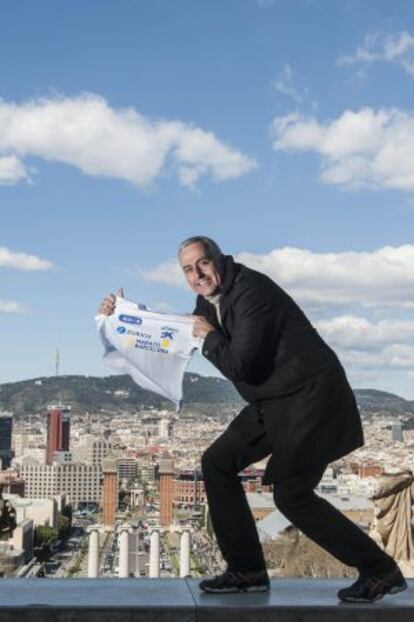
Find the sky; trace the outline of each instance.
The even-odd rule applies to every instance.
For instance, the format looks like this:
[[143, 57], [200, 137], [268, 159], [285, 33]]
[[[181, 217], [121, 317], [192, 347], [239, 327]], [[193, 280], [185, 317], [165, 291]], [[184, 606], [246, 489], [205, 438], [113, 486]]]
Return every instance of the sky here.
[[[381, 389], [414, 399], [414, 5], [408, 0], [43, 0], [1, 0], [0, 13], [0, 383], [54, 374], [55, 349], [60, 348], [60, 374], [108, 375], [94, 319], [101, 298], [123, 285], [126, 297], [161, 311], [192, 312], [194, 299], [176, 264], [177, 245], [190, 235], [208, 235], [237, 260], [270, 276], [297, 301], [319, 332], [339, 355], [353, 387]], [[220, 375], [201, 355], [194, 356], [190, 369], [207, 375]]]

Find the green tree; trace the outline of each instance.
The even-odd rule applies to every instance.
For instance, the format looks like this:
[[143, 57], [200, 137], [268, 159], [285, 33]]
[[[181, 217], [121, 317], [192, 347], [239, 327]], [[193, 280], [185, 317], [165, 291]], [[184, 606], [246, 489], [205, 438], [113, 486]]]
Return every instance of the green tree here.
[[56, 539], [58, 535], [58, 529], [50, 527], [49, 525], [40, 525], [36, 527], [35, 534], [36, 544], [40, 546], [44, 544], [49, 545], [52, 541]]
[[69, 503], [62, 508], [61, 514], [69, 519], [70, 523], [71, 526], [72, 522], [73, 509], [72, 507]]
[[69, 532], [70, 528], [70, 519], [62, 513], [59, 513], [58, 518], [58, 532], [59, 538], [63, 538], [67, 536]]

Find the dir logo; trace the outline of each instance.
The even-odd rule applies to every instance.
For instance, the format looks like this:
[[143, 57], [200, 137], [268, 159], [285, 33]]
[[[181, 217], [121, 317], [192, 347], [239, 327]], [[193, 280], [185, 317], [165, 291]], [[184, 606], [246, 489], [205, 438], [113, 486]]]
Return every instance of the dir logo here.
[[130, 324], [138, 325], [142, 324], [142, 319], [139, 317], [130, 315], [123, 314], [119, 315], [119, 320], [122, 322]]

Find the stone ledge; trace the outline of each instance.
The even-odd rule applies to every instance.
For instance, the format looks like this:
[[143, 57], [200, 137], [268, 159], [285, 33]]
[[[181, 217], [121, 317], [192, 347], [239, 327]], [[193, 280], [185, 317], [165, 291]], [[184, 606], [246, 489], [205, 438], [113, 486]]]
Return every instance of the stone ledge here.
[[337, 590], [350, 584], [350, 579], [289, 579], [271, 580], [271, 592], [262, 594], [241, 594], [215, 595], [202, 593], [197, 587], [198, 580], [186, 579], [197, 605], [197, 622], [269, 622], [414, 622], [414, 581], [408, 581], [409, 589], [395, 596], [388, 596], [376, 603], [368, 604], [350, 604], [338, 602]]
[[213, 622], [279, 622], [414, 622], [414, 580], [409, 581], [409, 589], [401, 594], [387, 597], [377, 603], [360, 605], [339, 603], [335, 594], [339, 588], [349, 584], [348, 580], [302, 579], [284, 579], [272, 581], [271, 592], [263, 594], [239, 594], [215, 595], [202, 593], [198, 588], [198, 579], [105, 579], [1, 579], [0, 584], [0, 622], [79, 622]]
[[1, 579], [0, 584], [0, 622], [196, 622], [196, 609], [193, 597], [184, 579], [86, 579]]

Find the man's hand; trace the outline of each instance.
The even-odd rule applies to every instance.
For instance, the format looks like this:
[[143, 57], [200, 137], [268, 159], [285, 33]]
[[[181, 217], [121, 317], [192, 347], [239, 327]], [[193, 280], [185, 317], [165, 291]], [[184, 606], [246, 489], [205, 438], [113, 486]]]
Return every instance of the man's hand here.
[[122, 286], [118, 291], [116, 295], [112, 293], [105, 297], [98, 309], [98, 313], [108, 316], [114, 314], [115, 307], [116, 297], [124, 298], [124, 292]]
[[215, 330], [215, 327], [208, 322], [203, 316], [193, 315], [194, 322], [193, 329], [193, 335], [200, 338], [204, 339], [209, 333]]

